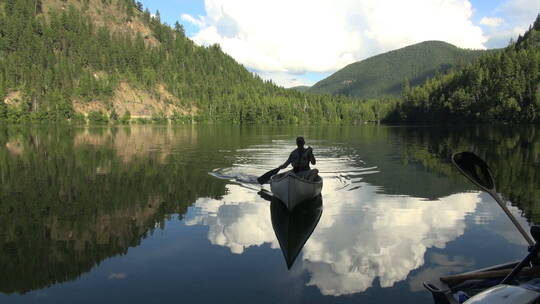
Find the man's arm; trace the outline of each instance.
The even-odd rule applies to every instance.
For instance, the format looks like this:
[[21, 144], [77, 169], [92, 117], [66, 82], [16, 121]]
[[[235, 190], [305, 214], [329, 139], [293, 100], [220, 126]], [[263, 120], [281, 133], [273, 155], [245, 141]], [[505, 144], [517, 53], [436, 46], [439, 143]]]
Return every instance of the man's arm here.
[[291, 164], [292, 160], [291, 162], [291, 156], [293, 155], [289, 155], [289, 156], [286, 162], [282, 164], [279, 168], [279, 169], [283, 169], [287, 167]]
[[316, 164], [316, 160], [313, 154], [313, 150], [310, 146], [308, 149], [309, 151], [309, 155], [311, 164], [314, 165]]

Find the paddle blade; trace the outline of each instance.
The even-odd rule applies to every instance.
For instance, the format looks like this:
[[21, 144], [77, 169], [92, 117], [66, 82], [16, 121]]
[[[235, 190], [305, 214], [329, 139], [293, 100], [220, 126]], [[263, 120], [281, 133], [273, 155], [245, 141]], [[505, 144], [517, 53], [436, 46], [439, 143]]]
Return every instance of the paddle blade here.
[[275, 169], [270, 171], [259, 177], [257, 180], [261, 185], [267, 183], [273, 175], [277, 174], [280, 170], [281, 169], [277, 168]]
[[480, 187], [484, 190], [488, 192], [494, 190], [495, 187], [491, 171], [487, 164], [478, 156], [471, 152], [460, 152], [462, 153], [457, 153], [452, 156], [452, 161], [455, 166], [459, 169], [459, 171], [475, 184]]

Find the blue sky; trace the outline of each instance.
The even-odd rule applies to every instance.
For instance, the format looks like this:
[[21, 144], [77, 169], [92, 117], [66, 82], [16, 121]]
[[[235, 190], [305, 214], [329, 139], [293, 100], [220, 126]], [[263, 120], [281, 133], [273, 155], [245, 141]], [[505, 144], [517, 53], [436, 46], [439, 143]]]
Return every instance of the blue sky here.
[[159, 10], [163, 22], [174, 25], [177, 20], [184, 25], [187, 35], [191, 36], [197, 32], [198, 28], [191, 23], [181, 20], [180, 16], [183, 14], [188, 14], [194, 16], [205, 15], [204, 0], [155, 0], [142, 0], [141, 3], [153, 13]]
[[[149, 8], [153, 12], [160, 10], [163, 21], [173, 25], [176, 21], [180, 21], [186, 28], [186, 32], [190, 27], [192, 35], [199, 29], [188, 22], [181, 20], [180, 16], [183, 14], [188, 14], [194, 16], [205, 15], [204, 0], [141, 0], [145, 8]], [[476, 12], [472, 19], [478, 23], [483, 16], [487, 16], [495, 13], [495, 9], [505, 1], [500, 0], [473, 0], [471, 3]]]
[[505, 1], [499, 0], [473, 0], [471, 1], [470, 1], [472, 5], [475, 10], [475, 14], [473, 16], [473, 21], [478, 24], [482, 17], [489, 16], [493, 15], [498, 7]]
[[159, 9], [163, 21], [171, 25], [178, 21], [184, 25], [187, 35], [200, 45], [220, 44], [223, 50], [252, 71], [282, 86], [311, 85], [348, 64], [391, 50], [427, 40], [442, 40], [464, 48], [493, 48], [506, 46], [509, 40], [526, 30], [540, 10], [540, 0], [412, 0], [404, 1], [382, 0], [234, 0], [142, 0], [143, 5], [153, 13]]

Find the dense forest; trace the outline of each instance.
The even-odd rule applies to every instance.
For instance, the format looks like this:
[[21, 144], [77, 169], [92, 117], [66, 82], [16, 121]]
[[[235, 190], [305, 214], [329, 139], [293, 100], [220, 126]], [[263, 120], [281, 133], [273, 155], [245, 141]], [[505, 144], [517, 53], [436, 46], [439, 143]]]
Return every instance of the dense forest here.
[[[262, 79], [239, 64], [216, 45], [205, 47], [198, 46], [186, 36], [182, 24], [168, 25], [161, 22], [159, 12], [153, 16], [138, 3], [130, 0], [0, 0], [0, 120], [10, 123], [29, 121], [55, 122], [59, 121], [109, 123], [150, 122], [213, 122], [290, 124], [307, 123], [343, 123], [350, 124], [381, 120], [394, 123], [493, 122], [527, 123], [540, 121], [540, 19], [527, 32], [504, 50], [487, 53], [455, 49], [443, 43], [428, 42], [400, 50], [422, 49], [417, 54], [436, 54], [425, 64], [436, 63], [444, 70], [413, 71], [418, 77], [407, 80], [394, 69], [386, 69], [383, 74], [398, 76], [403, 86], [393, 85], [390, 89], [402, 92], [402, 96], [367, 99], [308, 93], [293, 89], [285, 89]], [[447, 71], [453, 64], [441, 62], [448, 59], [462, 63]], [[390, 54], [401, 54], [398, 50]], [[399, 56], [400, 61], [408, 61]], [[472, 63], [464, 63], [476, 58]]]
[[[324, 95], [308, 95], [282, 88], [251, 73], [223, 52], [218, 45], [199, 47], [186, 37], [182, 26], [178, 23], [173, 27], [161, 22], [159, 12], [154, 16], [139, 3], [129, 0], [80, 0], [62, 1], [61, 9], [48, 9], [56, 0], [0, 0], [0, 119], [16, 122], [28, 120], [43, 121], [82, 121], [86, 118], [96, 122], [119, 121], [129, 122], [132, 114], [128, 111], [120, 112], [115, 99], [121, 83], [127, 83], [138, 90], [149, 93], [162, 104], [175, 104], [175, 113], [155, 112], [149, 118], [159, 121], [169, 119], [173, 121], [224, 121], [238, 123], [356, 122], [378, 120], [391, 110], [395, 101], [362, 100]], [[92, 104], [97, 101], [105, 107], [85, 113], [74, 109], [74, 102]], [[149, 29], [149, 33], [128, 33], [116, 30], [129, 25]], [[115, 20], [99, 25], [95, 21], [98, 17]], [[99, 11], [114, 9], [114, 14], [99, 16]], [[98, 13], [97, 17], [86, 13], [92, 8]], [[169, 97], [165, 97], [160, 87], [164, 87]], [[17, 100], [9, 99], [10, 95], [18, 96]]]
[[473, 61], [479, 57], [497, 51], [473, 50], [462, 49], [442, 41], [426, 41], [399, 49], [375, 56], [349, 65], [343, 68], [309, 88], [308, 92], [315, 93], [327, 93], [335, 95], [343, 95], [361, 98], [379, 98], [383, 96], [400, 96], [404, 81], [407, 80], [411, 86], [422, 85], [427, 79], [439, 74], [444, 74], [453, 68], [462, 66]]
[[405, 86], [403, 94], [403, 102], [388, 119], [392, 121], [415, 123], [454, 122], [488, 122], [531, 123], [540, 121], [540, 14], [534, 23], [526, 33], [508, 46], [504, 51], [481, 57], [476, 61], [459, 69], [453, 70], [447, 74], [430, 79], [423, 85], [412, 88]]

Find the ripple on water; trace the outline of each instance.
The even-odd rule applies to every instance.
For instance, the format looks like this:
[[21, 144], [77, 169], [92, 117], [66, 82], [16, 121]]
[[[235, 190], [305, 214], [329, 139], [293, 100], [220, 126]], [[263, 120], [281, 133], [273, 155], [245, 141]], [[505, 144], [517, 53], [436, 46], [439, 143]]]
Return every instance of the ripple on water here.
[[[272, 144], [258, 145], [234, 151], [234, 161], [232, 167], [224, 168], [216, 168], [210, 174], [215, 177], [223, 179], [252, 188], [257, 184], [257, 178], [268, 171], [275, 168], [284, 162], [295, 147], [287, 141], [279, 140], [273, 140]], [[315, 147], [317, 163], [313, 168], [317, 168], [326, 182], [324, 183], [333, 187], [329, 191], [353, 191], [360, 188], [360, 185], [365, 175], [375, 174], [380, 172], [376, 166], [367, 166], [363, 160], [357, 155], [351, 155], [349, 151], [345, 151], [342, 147], [336, 146], [325, 147], [324, 145]]]

